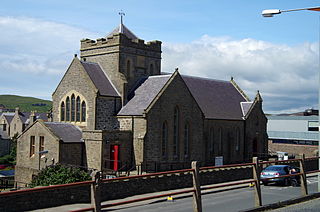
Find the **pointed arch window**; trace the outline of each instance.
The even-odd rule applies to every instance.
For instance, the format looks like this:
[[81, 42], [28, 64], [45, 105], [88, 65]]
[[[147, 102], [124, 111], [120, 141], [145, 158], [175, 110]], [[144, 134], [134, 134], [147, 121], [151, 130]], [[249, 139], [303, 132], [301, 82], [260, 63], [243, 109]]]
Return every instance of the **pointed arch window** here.
[[149, 71], [150, 75], [152, 75], [154, 74], [154, 68], [153, 64], [150, 64], [150, 73]]
[[173, 137], [174, 135], [173, 140], [173, 150], [174, 156], [178, 157], [176, 156], [178, 156], [179, 136], [179, 110], [177, 106], [174, 111], [174, 124], [173, 129], [174, 127], [173, 131], [174, 131]]
[[218, 134], [219, 138], [218, 136], [219, 148], [219, 153], [222, 154], [223, 148], [222, 144], [223, 146], [222, 139], [222, 129], [220, 126]]
[[186, 123], [184, 129], [184, 154], [185, 158], [189, 157], [189, 153], [190, 139], [190, 127], [189, 123]]
[[60, 111], [60, 119], [61, 121], [65, 121], [65, 105], [64, 101], [61, 102]]
[[240, 149], [240, 131], [239, 127], [237, 127], [236, 132], [236, 139], [235, 150], [238, 152]]
[[68, 96], [66, 99], [66, 121], [70, 121], [70, 99]]
[[86, 121], [86, 104], [84, 100], [81, 105], [81, 121], [84, 122]]
[[162, 129], [162, 140], [161, 147], [162, 157], [166, 157], [167, 155], [167, 151], [168, 135], [168, 131], [167, 122], [165, 122], [167, 121], [163, 122]]
[[213, 156], [214, 152], [214, 130], [211, 126], [209, 133], [209, 140], [208, 138], [209, 142], [209, 155], [210, 157]]
[[76, 95], [72, 94], [71, 99], [71, 121], [75, 121], [75, 96]]
[[126, 74], [129, 79], [131, 72], [131, 64], [130, 60], [128, 60], [126, 66]]
[[80, 109], [81, 103], [81, 101], [79, 95], [76, 99], [76, 121], [79, 122], [80, 122], [81, 108]]

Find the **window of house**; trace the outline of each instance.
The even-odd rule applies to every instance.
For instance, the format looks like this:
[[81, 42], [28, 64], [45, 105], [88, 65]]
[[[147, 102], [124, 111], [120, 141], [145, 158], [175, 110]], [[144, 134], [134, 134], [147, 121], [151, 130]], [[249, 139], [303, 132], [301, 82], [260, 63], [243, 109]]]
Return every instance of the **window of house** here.
[[3, 131], [6, 131], [7, 130], [7, 126], [4, 122], [3, 127]]
[[214, 130], [211, 126], [209, 133], [209, 153], [210, 157], [213, 156], [214, 152]]
[[84, 122], [86, 121], [86, 105], [85, 101], [83, 101], [81, 107], [81, 121]]
[[40, 136], [39, 139], [39, 152], [42, 151], [44, 151], [44, 136]]
[[30, 139], [30, 157], [32, 157], [35, 153], [35, 136], [31, 136]]
[[174, 156], [178, 156], [178, 152], [179, 138], [179, 109], [176, 107], [174, 111], [174, 132], [173, 137], [174, 135], [173, 140], [173, 150]]
[[167, 156], [167, 151], [168, 135], [168, 131], [167, 122], [164, 122], [162, 126], [162, 144], [161, 148], [162, 156], [165, 157]]
[[184, 154], [185, 158], [189, 156], [189, 152], [190, 138], [190, 128], [189, 123], [186, 123], [184, 129]]
[[75, 121], [75, 96], [76, 95], [72, 94], [71, 99], [71, 121]]
[[66, 121], [70, 121], [70, 99], [68, 96], [66, 99]]
[[65, 106], [64, 102], [61, 103], [60, 112], [60, 117], [61, 121], [65, 121]]
[[80, 120], [80, 116], [81, 112], [80, 108], [81, 102], [80, 101], [80, 97], [78, 96], [76, 100], [76, 121], [79, 122]]

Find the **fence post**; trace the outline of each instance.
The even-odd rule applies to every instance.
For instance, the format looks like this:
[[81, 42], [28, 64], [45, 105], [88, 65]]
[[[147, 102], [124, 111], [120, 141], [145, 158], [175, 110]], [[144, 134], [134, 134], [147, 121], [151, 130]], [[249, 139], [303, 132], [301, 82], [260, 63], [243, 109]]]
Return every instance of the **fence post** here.
[[192, 161], [192, 168], [194, 171], [192, 172], [193, 176], [193, 187], [195, 191], [193, 193], [193, 211], [196, 212], [202, 212], [201, 192], [200, 183], [199, 169], [199, 165], [197, 161]]
[[259, 162], [257, 157], [253, 157], [253, 164], [254, 162], [253, 169], [253, 177], [255, 181], [255, 187], [254, 185], [255, 191], [254, 197], [255, 201], [255, 207], [263, 206], [262, 205], [261, 191], [260, 184], [260, 175]]
[[101, 172], [100, 172], [97, 171], [92, 173], [92, 177], [93, 183], [91, 185], [91, 204], [94, 209], [94, 212], [100, 212], [101, 210]]
[[300, 172], [303, 175], [300, 175], [301, 187], [301, 194], [304, 196], [308, 195], [307, 180], [306, 181], [305, 166], [305, 154], [300, 154], [301, 159], [299, 160]]

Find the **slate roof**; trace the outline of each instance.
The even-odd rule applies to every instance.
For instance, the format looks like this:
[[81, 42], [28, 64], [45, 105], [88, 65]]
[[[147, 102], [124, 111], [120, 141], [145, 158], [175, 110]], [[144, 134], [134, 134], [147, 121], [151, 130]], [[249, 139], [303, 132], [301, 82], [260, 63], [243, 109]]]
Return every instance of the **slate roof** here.
[[9, 124], [10, 124], [15, 114], [16, 113], [3, 113], [3, 115], [6, 119]]
[[67, 143], [83, 142], [82, 137], [82, 130], [78, 127], [74, 125], [69, 123], [51, 122], [44, 122], [45, 126], [49, 128], [50, 131], [64, 142]]
[[250, 109], [253, 103], [254, 102], [241, 102], [241, 107], [243, 116], [246, 116]]
[[243, 115], [241, 106], [240, 102], [248, 102], [234, 86], [231, 82], [227, 81], [216, 80], [204, 78], [195, 77], [187, 76], [182, 75], [182, 77], [193, 96], [198, 103], [202, 111], [207, 119], [221, 119], [242, 120]]
[[[28, 112], [19, 112], [19, 116], [21, 119], [23, 123], [28, 124], [29, 124], [30, 120], [30, 114], [32, 113]], [[47, 114], [45, 113], [35, 113], [36, 119], [43, 119], [41, 120], [47, 121], [48, 119]]]
[[88, 62], [81, 61], [81, 63], [88, 74], [90, 78], [98, 90], [100, 94], [100, 95], [105, 96], [119, 97], [120, 96], [118, 92], [116, 90], [111, 81], [109, 80], [104, 72], [98, 63]]
[[151, 76], [135, 90], [133, 98], [119, 111], [118, 115], [142, 115], [144, 111], [150, 104], [164, 86], [168, 81], [170, 79], [171, 75], [159, 75], [157, 76]]
[[107, 35], [106, 37], [113, 36], [111, 35], [120, 33], [124, 34], [129, 38], [133, 40], [138, 39], [139, 39], [136, 35], [127, 28], [124, 24], [120, 24], [120, 25]]
[[[235, 87], [231, 82], [204, 78], [181, 75], [191, 93], [199, 105], [202, 111], [207, 119], [212, 119], [243, 120], [243, 114], [248, 112], [250, 104], [245, 104], [248, 102]], [[133, 97], [120, 111], [117, 115], [142, 115], [145, 110], [167, 82], [172, 75], [160, 75], [158, 76], [151, 76], [138, 87]], [[240, 105], [244, 105], [244, 108]]]

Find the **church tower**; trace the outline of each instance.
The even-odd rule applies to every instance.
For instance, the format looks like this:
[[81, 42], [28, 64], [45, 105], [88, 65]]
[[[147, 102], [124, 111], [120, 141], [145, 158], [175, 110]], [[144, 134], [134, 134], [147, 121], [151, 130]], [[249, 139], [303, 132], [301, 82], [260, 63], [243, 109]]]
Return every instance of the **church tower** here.
[[156, 75], [160, 75], [161, 65], [161, 41], [152, 41], [146, 43], [131, 32], [123, 23], [122, 18], [125, 13], [119, 13], [121, 17], [120, 25], [104, 38], [100, 38], [96, 40], [86, 39], [81, 40], [80, 57], [83, 61], [94, 62], [99, 63], [103, 70], [121, 95], [122, 99], [122, 106], [127, 103], [129, 94], [141, 80], [148, 76]]

